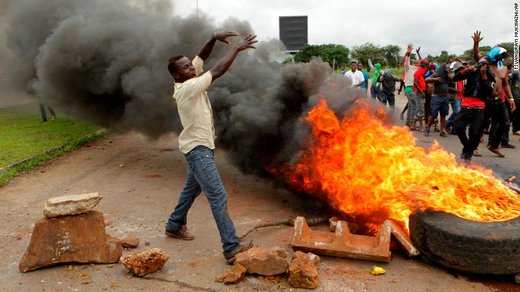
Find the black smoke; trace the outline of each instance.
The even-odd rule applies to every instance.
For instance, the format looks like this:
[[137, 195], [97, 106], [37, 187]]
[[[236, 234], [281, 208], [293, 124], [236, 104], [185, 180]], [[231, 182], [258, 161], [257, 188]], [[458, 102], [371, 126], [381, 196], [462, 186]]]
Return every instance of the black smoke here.
[[[193, 57], [213, 32], [220, 30], [235, 30], [243, 36], [254, 31], [247, 22], [231, 19], [218, 26], [205, 15], [176, 18], [171, 17], [173, 8], [170, 1], [78, 0], [0, 0], [2, 29], [0, 36], [1, 66], [8, 69], [8, 84], [33, 91], [53, 105], [70, 114], [118, 131], [136, 130], [153, 138], [172, 131], [179, 133], [181, 126], [172, 96], [173, 81], [166, 68], [166, 62], [172, 55], [181, 54]], [[350, 88], [349, 81], [334, 74], [328, 64], [318, 61], [302, 64], [283, 65], [269, 61], [272, 53], [280, 53], [281, 47], [277, 40], [261, 41], [256, 49], [238, 57], [229, 72], [211, 86], [209, 92], [214, 110], [219, 147], [229, 150], [231, 160], [244, 171], [255, 172], [290, 161], [308, 135], [308, 131], [301, 119], [322, 96], [338, 114], [342, 114], [362, 92]], [[205, 69], [207, 69], [231, 47], [218, 43]]]

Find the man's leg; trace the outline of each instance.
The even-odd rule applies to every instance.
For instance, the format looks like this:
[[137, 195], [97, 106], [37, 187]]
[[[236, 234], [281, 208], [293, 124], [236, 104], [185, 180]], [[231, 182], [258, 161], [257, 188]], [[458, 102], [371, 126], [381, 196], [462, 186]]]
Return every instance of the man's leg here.
[[[180, 195], [177, 205], [174, 210], [171, 214], [166, 225], [166, 230], [167, 234], [175, 237], [185, 239], [190, 239], [188, 238], [183, 238], [182, 233], [177, 236], [175, 235], [176, 231], [178, 233], [187, 222], [187, 216], [188, 212], [197, 196], [200, 194], [201, 190], [200, 186], [196, 179], [194, 174], [192, 165], [188, 161], [188, 168], [186, 181], [183, 189]], [[185, 234], [185, 235], [189, 237], [189, 234]]]
[[395, 107], [395, 94], [392, 92], [388, 92], [390, 93], [386, 93], [386, 98], [390, 108], [389, 111], [389, 116], [393, 118]]
[[41, 101], [39, 104], [40, 109], [41, 121], [46, 122], [47, 122], [47, 119], [45, 106]]
[[454, 103], [451, 104], [452, 112], [448, 119], [446, 123], [446, 129], [452, 134], [456, 134], [454, 127], [455, 119], [455, 118], [460, 110], [460, 106], [461, 100], [456, 98], [454, 102]]
[[[460, 141], [463, 146], [461, 157], [464, 161], [469, 161], [473, 155], [474, 150], [472, 145], [469, 139], [466, 134], [466, 127], [473, 121], [472, 112], [475, 110], [467, 109], [461, 109], [455, 120], [455, 125], [456, 131]], [[471, 138], [471, 133], [470, 136]]]
[[507, 118], [504, 131], [503, 137], [501, 141], [501, 148], [515, 148], [515, 146], [510, 144], [509, 133], [511, 129], [511, 127], [513, 116], [510, 105], [507, 103], [505, 103], [505, 106], [507, 114]]
[[[470, 119], [469, 122], [469, 131], [468, 129], [469, 139], [470, 145], [472, 149], [471, 152], [475, 151], [478, 148], [480, 141], [481, 136], [482, 138], [484, 126], [484, 121], [485, 111], [481, 109], [474, 109]], [[459, 129], [457, 127], [457, 133]]]
[[415, 129], [414, 120], [416, 113], [416, 101], [414, 97], [414, 93], [412, 92], [410, 92], [405, 94], [407, 98], [408, 102], [408, 109], [406, 121], [406, 125], [408, 125], [411, 129]]
[[205, 194], [208, 200], [220, 234], [224, 254], [230, 253], [239, 245], [240, 241], [236, 233], [235, 227], [228, 213], [228, 208], [227, 203], [228, 199], [228, 195], [225, 190], [215, 163], [213, 151], [205, 147], [197, 147], [195, 153], [189, 152], [188, 159], [193, 166], [194, 175], [202, 190]]
[[504, 134], [505, 128], [506, 123], [509, 123], [507, 114], [507, 110], [505, 106], [505, 103], [501, 102], [502, 103], [495, 103], [491, 115], [492, 120], [491, 125], [491, 129], [489, 135], [489, 144], [488, 149], [500, 157], [504, 157], [504, 155], [498, 150], [502, 139]]
[[449, 101], [448, 97], [439, 97], [442, 102], [439, 112], [440, 112], [440, 136], [442, 137], [446, 137], [446, 117], [449, 113]]
[[425, 100], [419, 93], [415, 92], [414, 93], [416, 104], [416, 120], [419, 121], [419, 130], [422, 131], [423, 129], [423, 121], [427, 122], [424, 120], [425, 114], [425, 104], [424, 106]]
[[383, 92], [381, 92], [380, 97], [380, 102], [384, 105], [386, 106], [387, 100], [387, 92], [386, 94], [383, 90]]

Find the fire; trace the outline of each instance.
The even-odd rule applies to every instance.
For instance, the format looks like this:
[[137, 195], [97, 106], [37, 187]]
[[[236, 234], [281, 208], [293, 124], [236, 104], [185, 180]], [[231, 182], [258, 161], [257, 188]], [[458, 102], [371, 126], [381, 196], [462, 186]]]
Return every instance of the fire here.
[[428, 151], [416, 145], [415, 138], [406, 127], [385, 125], [380, 117], [385, 115], [380, 111], [374, 115], [365, 101], [358, 100], [350, 116], [340, 121], [323, 99], [309, 113], [305, 119], [312, 127], [312, 138], [308, 143], [307, 148], [298, 154], [298, 163], [286, 165], [277, 171], [287, 182], [295, 190], [316, 195], [326, 200], [334, 208], [352, 218], [356, 218], [375, 223], [380, 223], [389, 218], [399, 221], [408, 227], [408, 215], [417, 210], [434, 210], [445, 211], [466, 219], [477, 221], [504, 221], [520, 216], [520, 197], [513, 191], [492, 175], [491, 171], [478, 166], [466, 167], [456, 162], [454, 155], [444, 150], [436, 141]]

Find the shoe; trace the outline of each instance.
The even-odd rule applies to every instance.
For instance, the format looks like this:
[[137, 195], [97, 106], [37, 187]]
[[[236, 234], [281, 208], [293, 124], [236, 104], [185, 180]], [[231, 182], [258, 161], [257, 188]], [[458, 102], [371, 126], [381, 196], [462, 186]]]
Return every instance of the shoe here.
[[426, 128], [424, 132], [424, 134], [427, 138], [429, 136], [430, 130], [429, 128]]
[[254, 246], [253, 241], [249, 241], [247, 244], [243, 244], [241, 243], [232, 251], [224, 255], [227, 264], [231, 265], [235, 262], [236, 258], [236, 255], [245, 251], [253, 247]]
[[53, 121], [57, 118], [56, 117], [55, 115], [51, 115], [50, 120]]
[[515, 146], [508, 143], [507, 144], [503, 144], [502, 143], [501, 148], [506, 148], [513, 149], [517, 148]]
[[478, 157], [482, 157], [482, 154], [479, 153], [478, 150], [474, 150], [473, 155], [473, 156]]
[[447, 136], [446, 132], [441, 132], [440, 135], [440, 137], [447, 137]]
[[498, 156], [503, 158], [504, 157], [506, 156], [500, 152], [498, 148], [494, 148], [490, 146], [486, 147], [488, 148], [488, 150], [492, 152]]
[[440, 132], [440, 129], [438, 127], [434, 127], [434, 132]]
[[177, 230], [165, 229], [165, 234], [168, 236], [179, 239], [184, 240], [192, 240], [195, 238], [190, 234], [186, 231], [187, 230], [181, 229]]

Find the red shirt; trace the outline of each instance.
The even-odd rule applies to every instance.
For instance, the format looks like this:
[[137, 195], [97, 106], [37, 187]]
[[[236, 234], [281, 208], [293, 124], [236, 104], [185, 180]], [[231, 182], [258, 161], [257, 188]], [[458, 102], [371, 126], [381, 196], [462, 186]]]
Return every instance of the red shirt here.
[[464, 82], [465, 81], [457, 81], [459, 82], [455, 82], [457, 92], [456, 97], [457, 99], [461, 99], [463, 98]]
[[479, 98], [475, 97], [463, 97], [461, 104], [461, 107], [478, 107], [485, 108], [485, 102]]
[[425, 72], [426, 74], [426, 69], [422, 67], [418, 67], [414, 74], [414, 79], [417, 79], [417, 83], [419, 87], [420, 88], [418, 89], [414, 84], [413, 90], [416, 92], [419, 92], [419, 90], [424, 91], [426, 90], [426, 83], [424, 77]]

